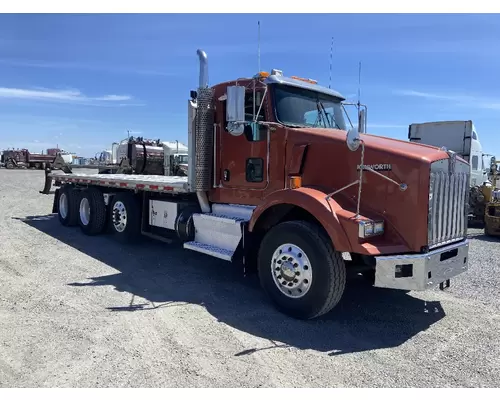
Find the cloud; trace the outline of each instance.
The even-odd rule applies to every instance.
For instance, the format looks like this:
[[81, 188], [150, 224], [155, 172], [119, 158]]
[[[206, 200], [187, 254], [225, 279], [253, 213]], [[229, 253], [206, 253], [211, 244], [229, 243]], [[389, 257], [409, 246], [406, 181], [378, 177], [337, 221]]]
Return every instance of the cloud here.
[[368, 123], [368, 129], [407, 129], [408, 127], [408, 125], [396, 124], [387, 124], [381, 123], [383, 124], [372, 123]]
[[439, 100], [451, 103], [457, 106], [493, 110], [500, 110], [500, 98], [488, 98], [484, 96], [471, 95], [451, 93], [450, 94], [442, 93], [425, 92], [413, 90], [394, 90], [393, 94], [401, 96], [414, 97], [429, 100]]
[[127, 101], [131, 99], [131, 97], [130, 96], [118, 95], [107, 95], [103, 96], [95, 98], [96, 100], [109, 101]]
[[53, 90], [41, 88], [33, 89], [12, 88], [0, 87], [0, 98], [42, 101], [56, 101], [86, 105], [105, 105], [115, 103], [119, 106], [138, 105], [142, 105], [127, 103], [134, 98], [128, 95], [117, 95], [113, 94], [94, 97], [87, 96], [78, 90]]
[[175, 76], [180, 74], [178, 72], [174, 72], [155, 70], [150, 69], [132, 68], [117, 67], [80, 63], [54, 62], [50, 62], [34, 60], [4, 59], [0, 59], [0, 64], [4, 65], [25, 67], [32, 68], [63, 69], [70, 69], [92, 71], [97, 71], [113, 73], [161, 76]]

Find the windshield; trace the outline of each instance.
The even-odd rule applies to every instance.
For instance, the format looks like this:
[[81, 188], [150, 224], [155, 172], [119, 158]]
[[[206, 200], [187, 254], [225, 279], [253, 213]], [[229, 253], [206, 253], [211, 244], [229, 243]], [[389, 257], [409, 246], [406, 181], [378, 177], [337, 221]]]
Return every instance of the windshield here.
[[183, 164], [187, 164], [188, 162], [188, 156], [186, 155], [180, 155], [176, 156], [176, 157], [179, 163]]
[[316, 92], [311, 90], [282, 85], [276, 85], [274, 92], [277, 116], [278, 121], [288, 126], [307, 127], [330, 128], [346, 130], [346, 124], [344, 119], [341, 101], [339, 98]]

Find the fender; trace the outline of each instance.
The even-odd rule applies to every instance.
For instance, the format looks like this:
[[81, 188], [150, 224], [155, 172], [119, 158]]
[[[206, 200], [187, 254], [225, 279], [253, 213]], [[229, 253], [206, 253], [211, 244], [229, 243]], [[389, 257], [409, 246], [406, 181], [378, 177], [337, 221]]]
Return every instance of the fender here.
[[336, 250], [343, 252], [348, 252], [352, 251], [352, 246], [345, 231], [338, 218], [337, 212], [343, 209], [334, 199], [325, 200], [326, 194], [322, 191], [314, 188], [306, 187], [301, 187], [296, 189], [287, 189], [276, 191], [264, 198], [262, 203], [255, 209], [249, 222], [249, 231], [252, 232], [257, 222], [264, 212], [273, 206], [287, 204], [299, 207], [305, 210], [315, 217], [321, 224], [326, 231], [335, 247]]

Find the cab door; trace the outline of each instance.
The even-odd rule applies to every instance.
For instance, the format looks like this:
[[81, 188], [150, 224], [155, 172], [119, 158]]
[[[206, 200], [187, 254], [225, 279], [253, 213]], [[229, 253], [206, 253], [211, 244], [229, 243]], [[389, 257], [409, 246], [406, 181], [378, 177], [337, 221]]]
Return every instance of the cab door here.
[[[258, 125], [254, 135], [248, 128], [243, 131], [243, 126], [239, 132], [229, 132], [226, 117], [226, 100], [223, 109], [223, 122], [220, 126], [219, 145], [219, 188], [233, 191], [239, 189], [251, 190], [261, 192], [265, 190], [268, 185], [269, 172], [268, 168], [270, 136], [269, 127], [264, 125]], [[252, 122], [254, 113], [253, 90], [246, 88], [244, 101], [245, 121]], [[257, 115], [259, 105], [263, 102], [257, 121], [267, 121], [266, 115], [268, 111], [266, 107], [267, 103], [263, 90], [257, 90], [256, 94], [255, 111]]]

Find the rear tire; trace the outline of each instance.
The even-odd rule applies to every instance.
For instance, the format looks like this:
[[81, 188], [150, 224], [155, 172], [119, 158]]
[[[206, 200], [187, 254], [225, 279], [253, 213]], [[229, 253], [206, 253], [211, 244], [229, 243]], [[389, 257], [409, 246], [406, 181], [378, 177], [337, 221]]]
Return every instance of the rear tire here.
[[346, 271], [345, 264], [340, 253], [334, 249], [330, 240], [320, 229], [317, 225], [303, 221], [290, 221], [279, 224], [271, 229], [262, 240], [258, 256], [258, 271], [261, 284], [264, 290], [278, 309], [285, 314], [298, 319], [312, 319], [327, 313], [339, 302], [344, 292], [346, 281]]
[[78, 222], [82, 232], [88, 235], [96, 235], [102, 232], [106, 225], [106, 208], [102, 192], [98, 188], [91, 187], [81, 192], [78, 204]]
[[127, 243], [135, 242], [139, 240], [141, 236], [141, 217], [142, 211], [140, 199], [132, 193], [122, 192], [113, 196], [110, 206], [109, 230], [117, 240]]
[[78, 192], [70, 185], [64, 185], [59, 189], [58, 202], [58, 218], [61, 224], [68, 227], [76, 226], [78, 223], [78, 204], [79, 206], [78, 197]]

